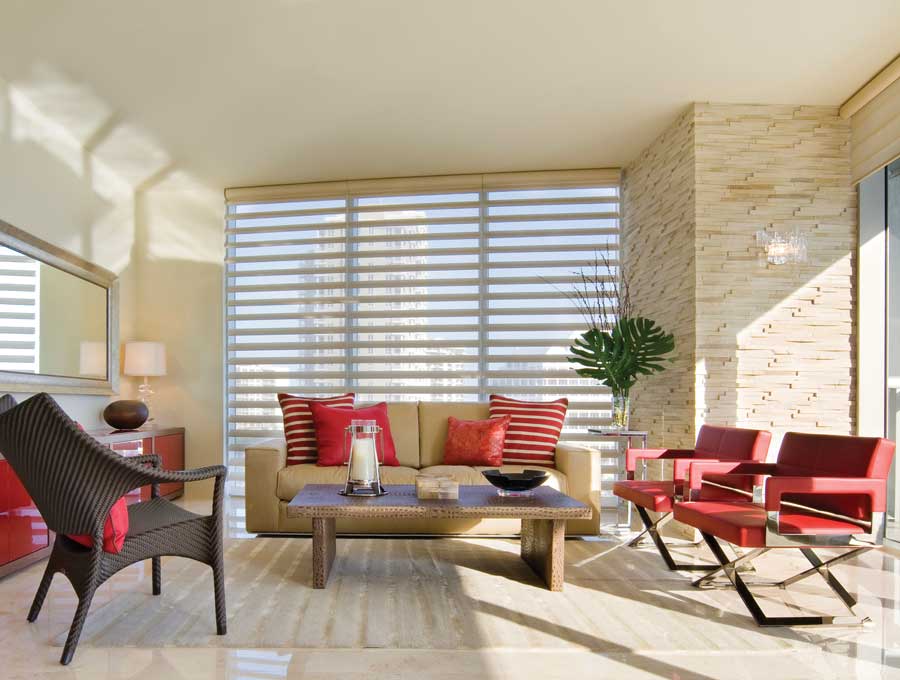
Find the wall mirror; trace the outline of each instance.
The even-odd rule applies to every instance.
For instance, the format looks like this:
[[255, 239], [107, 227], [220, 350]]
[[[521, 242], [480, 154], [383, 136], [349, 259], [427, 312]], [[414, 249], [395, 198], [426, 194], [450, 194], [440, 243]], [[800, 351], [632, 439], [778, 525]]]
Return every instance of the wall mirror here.
[[0, 220], [0, 389], [5, 391], [28, 392], [43, 391], [61, 393], [112, 394], [118, 391], [118, 281], [114, 274]]

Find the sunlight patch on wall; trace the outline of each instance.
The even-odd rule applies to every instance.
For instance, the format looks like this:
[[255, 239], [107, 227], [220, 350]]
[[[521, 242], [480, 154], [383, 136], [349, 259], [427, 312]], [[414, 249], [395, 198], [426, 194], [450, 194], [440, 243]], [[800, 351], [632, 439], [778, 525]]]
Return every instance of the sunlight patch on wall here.
[[171, 163], [170, 156], [148, 135], [134, 125], [127, 123], [120, 123], [95, 144], [89, 158], [95, 192], [111, 200], [117, 200], [126, 195], [130, 196], [145, 183]]
[[11, 138], [18, 142], [29, 141], [38, 144], [53, 155], [78, 176], [84, 175], [83, 152], [94, 134], [110, 121], [112, 109], [86, 87], [74, 82], [47, 64], [35, 64], [27, 78], [14, 81], [9, 84], [9, 98], [11, 110]]
[[224, 256], [224, 244], [222, 236], [223, 204], [222, 192], [209, 187], [187, 172], [173, 170], [141, 194], [141, 215], [146, 233], [146, 249], [148, 260], [174, 260], [202, 262], [223, 266]]

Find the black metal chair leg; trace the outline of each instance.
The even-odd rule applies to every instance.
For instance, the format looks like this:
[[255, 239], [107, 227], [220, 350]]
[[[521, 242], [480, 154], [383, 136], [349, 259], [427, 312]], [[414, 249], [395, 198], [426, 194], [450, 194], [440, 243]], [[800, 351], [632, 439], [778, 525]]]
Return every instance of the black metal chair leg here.
[[671, 513], [667, 513], [655, 522], [652, 521], [646, 509], [638, 505], [634, 505], [646, 529], [645, 530], [653, 541], [659, 553], [669, 569], [673, 571], [707, 571], [715, 568], [714, 565], [702, 564], [681, 564], [677, 563], [659, 533], [657, 529], [671, 519]]
[[[711, 535], [704, 533], [704, 538], [728, 578], [756, 623], [762, 627], [785, 626], [816, 626], [823, 625], [858, 626], [866, 624], [869, 619], [857, 617], [842, 595], [841, 599], [854, 616], [811, 615], [789, 616], [767, 616], [737, 569], [737, 562], [753, 555], [755, 551], [736, 560], [729, 561], [717, 539]], [[831, 575], [841, 590], [834, 590], [840, 597], [840, 591], [844, 592], [850, 600], [855, 601]], [[813, 559], [806, 555], [814, 565], [818, 559], [813, 553]], [[706, 576], [693, 584], [698, 585]], [[769, 586], [780, 586], [776, 582]]]

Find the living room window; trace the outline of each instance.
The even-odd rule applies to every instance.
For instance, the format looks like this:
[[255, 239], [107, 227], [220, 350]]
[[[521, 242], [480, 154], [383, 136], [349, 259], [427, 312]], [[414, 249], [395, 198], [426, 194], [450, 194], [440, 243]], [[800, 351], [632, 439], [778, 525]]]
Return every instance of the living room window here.
[[619, 240], [619, 171], [596, 170], [361, 181], [227, 190], [226, 232], [227, 436], [233, 493], [243, 493], [243, 450], [249, 443], [282, 435], [282, 419], [276, 397], [278, 391], [315, 396], [355, 391], [359, 402], [387, 400], [478, 401], [496, 392], [528, 400], [568, 396], [571, 402], [564, 439], [577, 439], [586, 427], [609, 422], [608, 390], [576, 376], [565, 359], [571, 339], [585, 330], [585, 322], [566, 297], [582, 267], [591, 267], [598, 252], [615, 263]]

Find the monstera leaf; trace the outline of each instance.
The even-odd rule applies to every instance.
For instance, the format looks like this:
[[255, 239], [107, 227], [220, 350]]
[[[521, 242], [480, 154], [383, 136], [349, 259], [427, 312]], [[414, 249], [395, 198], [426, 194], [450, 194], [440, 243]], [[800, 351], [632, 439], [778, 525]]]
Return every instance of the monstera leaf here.
[[673, 351], [675, 345], [673, 335], [665, 333], [654, 321], [643, 317], [620, 318], [610, 331], [603, 331], [593, 327], [577, 338], [570, 348], [571, 355], [567, 361], [582, 366], [575, 371], [580, 376], [597, 380], [608, 386], [614, 394], [628, 395], [639, 375], [647, 375], [664, 370], [665, 355]]

